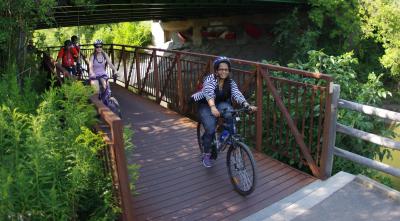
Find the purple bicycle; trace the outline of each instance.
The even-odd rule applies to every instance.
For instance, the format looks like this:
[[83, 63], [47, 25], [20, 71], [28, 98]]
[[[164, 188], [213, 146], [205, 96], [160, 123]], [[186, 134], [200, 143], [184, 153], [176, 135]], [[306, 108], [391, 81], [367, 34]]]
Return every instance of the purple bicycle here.
[[[100, 75], [102, 76], [91, 77], [90, 80], [97, 80], [99, 84], [99, 98], [103, 103], [105, 105], [114, 113], [121, 118], [122, 118], [121, 110], [120, 109], [119, 103], [116, 98], [112, 96], [110, 86], [108, 80], [109, 79], [107, 75]], [[114, 79], [117, 76], [113, 76]]]

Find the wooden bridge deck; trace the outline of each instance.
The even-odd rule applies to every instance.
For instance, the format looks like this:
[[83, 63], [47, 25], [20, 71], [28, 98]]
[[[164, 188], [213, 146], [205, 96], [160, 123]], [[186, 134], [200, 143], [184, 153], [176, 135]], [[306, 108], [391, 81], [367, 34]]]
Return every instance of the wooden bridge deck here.
[[201, 165], [196, 136], [196, 122], [164, 108], [146, 99], [131, 93], [121, 87], [113, 86], [113, 93], [120, 102], [123, 115], [124, 124], [131, 124], [135, 132], [133, 140], [136, 147], [133, 153], [127, 156], [128, 162], [140, 164], [140, 176], [136, 185], [137, 194], [133, 198], [133, 207], [136, 220], [239, 220], [256, 212], [289, 195], [315, 180], [315, 178], [301, 172], [262, 154], [255, 153], [258, 169], [258, 183], [254, 192], [249, 196], [243, 197], [234, 192], [228, 177], [225, 161], [226, 153], [222, 154], [213, 168], [205, 168]]

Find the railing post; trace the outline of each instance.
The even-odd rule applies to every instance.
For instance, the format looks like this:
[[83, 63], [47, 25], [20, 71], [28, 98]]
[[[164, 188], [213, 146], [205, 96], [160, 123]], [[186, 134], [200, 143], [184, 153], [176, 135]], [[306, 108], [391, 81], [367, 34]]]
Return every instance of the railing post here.
[[[110, 48], [111, 60], [111, 61], [113, 65], [115, 60], [114, 57], [114, 52], [113, 43]], [[112, 71], [112, 75], [116, 74], [115, 73], [113, 69]]]
[[141, 83], [140, 68], [140, 62], [139, 57], [138, 48], [135, 48], [135, 59], [136, 67], [137, 83], [137, 87], [139, 91], [141, 87]]
[[328, 136], [324, 138], [323, 147], [324, 147], [321, 154], [321, 172], [323, 173], [323, 177], [326, 178], [330, 177], [332, 172], [334, 153], [335, 142], [336, 136], [337, 111], [338, 107], [338, 102], [340, 94], [340, 85], [334, 84], [332, 86], [333, 93], [332, 91], [332, 97], [330, 105], [330, 106], [326, 108], [330, 108], [330, 115], [329, 119], [326, 119], [326, 123], [330, 124], [329, 125], [328, 132]]
[[127, 71], [126, 56], [127, 58], [125, 51], [125, 46], [123, 46], [122, 51], [122, 56], [121, 54], [123, 64], [124, 72], [124, 76], [125, 88], [128, 88], [129, 84], [127, 75]]
[[208, 73], [214, 73], [213, 67], [214, 69], [213, 64], [213, 60], [210, 58], [209, 57], [208, 64], [208, 69], [209, 67]]
[[121, 196], [122, 218], [123, 221], [130, 221], [134, 219], [132, 205], [132, 197], [130, 189], [130, 184], [125, 156], [123, 142], [123, 128], [122, 121], [120, 119], [112, 121], [111, 131], [114, 151], [115, 155], [115, 161], [117, 168], [119, 186], [120, 196]]
[[263, 120], [262, 122], [263, 104], [263, 100], [262, 102], [263, 94], [263, 81], [260, 69], [261, 68], [258, 64], [257, 67], [256, 77], [257, 81], [256, 98], [257, 111], [256, 114], [256, 149], [259, 151], [263, 150], [262, 149], [262, 126]]
[[154, 74], [155, 92], [156, 102], [159, 103], [160, 101], [160, 96], [159, 91], [160, 93], [159, 84], [160, 86], [159, 77], [158, 69], [157, 58], [157, 50], [155, 49], [153, 49], [153, 64]]
[[176, 56], [177, 56], [176, 60], [177, 68], [177, 83], [178, 101], [178, 107], [179, 111], [183, 111], [183, 91], [182, 74], [182, 70], [180, 57], [180, 53], [177, 53]]

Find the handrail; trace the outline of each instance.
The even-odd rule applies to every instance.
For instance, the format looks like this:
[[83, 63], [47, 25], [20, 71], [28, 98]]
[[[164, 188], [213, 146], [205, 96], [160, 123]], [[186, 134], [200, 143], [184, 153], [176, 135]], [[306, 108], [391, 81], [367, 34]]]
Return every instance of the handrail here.
[[117, 189], [120, 200], [122, 211], [122, 221], [129, 221], [134, 220], [132, 205], [132, 197], [129, 185], [129, 179], [124, 147], [123, 134], [123, 125], [121, 119], [116, 115], [98, 99], [98, 94], [96, 94], [91, 96], [90, 100], [95, 106], [102, 119], [107, 123], [110, 129], [111, 133], [111, 138], [105, 139], [109, 145], [112, 153], [114, 154], [115, 160], [111, 163], [114, 163], [114, 171], [113, 175], [117, 177], [113, 177], [114, 181], [117, 185]]
[[[340, 85], [334, 85], [334, 93], [333, 97], [335, 98], [332, 104], [334, 111], [335, 117], [331, 119], [332, 123], [331, 131], [338, 132], [370, 142], [396, 150], [400, 150], [400, 142], [384, 137], [346, 126], [336, 122], [336, 112], [338, 107], [363, 113], [370, 115], [376, 116], [383, 119], [400, 122], [400, 113], [395, 112], [362, 104], [340, 99], [338, 99], [340, 91]], [[335, 136], [331, 136], [331, 141], [329, 147], [331, 155], [335, 155], [366, 166], [386, 173], [400, 178], [400, 169], [368, 158], [345, 150], [335, 146]], [[333, 161], [331, 158], [329, 167], [331, 171]]]
[[[242, 64], [255, 65], [263, 67], [277, 71], [282, 71], [313, 78], [326, 80], [331, 81], [333, 80], [333, 77], [329, 75], [321, 73], [315, 73], [307, 71], [290, 68], [277, 65], [260, 63], [261, 62], [250, 61], [239, 59], [231, 58], [230, 60], [239, 64]], [[209, 58], [214, 59], [218, 56], [200, 53], [183, 51], [164, 49], [162, 49], [151, 47], [133, 46], [117, 44], [104, 44], [104, 46], [111, 46], [115, 47], [116, 46], [135, 49], [152, 50], [160, 51], [161, 52], [176, 53], [184, 55], [193, 56], [197, 56]], [[81, 45], [81, 47], [88, 46], [93, 46], [90, 44], [84, 44], [86, 45]], [[58, 48], [61, 46], [55, 47], [46, 47], [49, 49]]]

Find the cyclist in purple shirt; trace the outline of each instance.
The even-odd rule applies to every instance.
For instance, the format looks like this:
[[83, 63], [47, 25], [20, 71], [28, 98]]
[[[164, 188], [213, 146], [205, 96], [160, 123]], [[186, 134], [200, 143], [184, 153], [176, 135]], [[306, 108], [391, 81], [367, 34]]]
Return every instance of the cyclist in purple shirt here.
[[[256, 111], [257, 107], [249, 105], [248, 103], [240, 91], [235, 81], [228, 76], [231, 70], [231, 63], [229, 59], [225, 57], [217, 57], [214, 62], [214, 73], [211, 74], [205, 77], [202, 90], [192, 95], [192, 99], [198, 103], [198, 110], [199, 118], [205, 130], [203, 137], [204, 154], [202, 160], [203, 165], [206, 167], [212, 167], [211, 158], [211, 146], [214, 135], [218, 117], [223, 117], [230, 127], [233, 123], [231, 114], [227, 113], [221, 116], [221, 110], [232, 110], [232, 100], [235, 100], [239, 104], [250, 109], [252, 111]], [[227, 129], [233, 128], [231, 127]]]
[[106, 67], [107, 65], [116, 72], [117, 72], [116, 68], [115, 67], [112, 63], [109, 57], [106, 53], [103, 52], [102, 48], [103, 44], [102, 40], [96, 40], [93, 45], [94, 45], [95, 49], [94, 53], [90, 56], [89, 61], [89, 75], [91, 86], [92, 84], [95, 88], [97, 93], [99, 90], [99, 79], [104, 88], [106, 87], [106, 83], [108, 78], [106, 71]]

